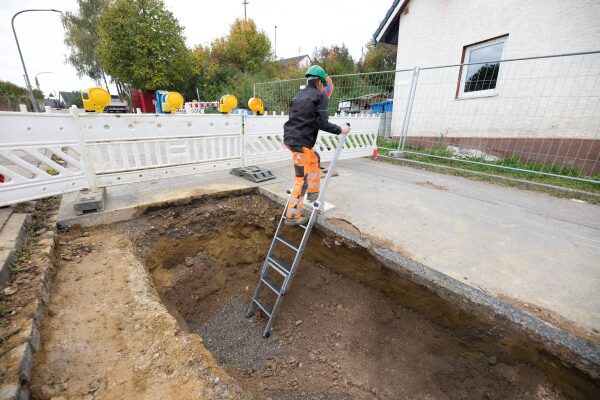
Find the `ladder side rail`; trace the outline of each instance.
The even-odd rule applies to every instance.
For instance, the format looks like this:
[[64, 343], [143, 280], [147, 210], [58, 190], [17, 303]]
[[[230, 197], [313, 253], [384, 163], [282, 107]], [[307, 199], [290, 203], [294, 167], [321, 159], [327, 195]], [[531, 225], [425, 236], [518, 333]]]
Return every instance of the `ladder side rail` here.
[[[321, 201], [327, 188], [329, 181], [332, 177], [335, 166], [343, 148], [347, 135], [340, 135], [340, 139], [337, 146], [322, 187], [320, 191], [317, 199], [313, 204], [311, 215], [307, 224], [301, 241], [295, 253], [296, 253], [288, 274], [285, 278], [269, 316], [268, 321], [263, 332], [263, 337], [268, 338], [271, 332], [272, 326], [277, 315], [285, 294], [290, 286], [296, 270], [301, 261], [304, 250], [308, 242], [313, 227], [321, 207]], [[246, 315], [248, 317], [253, 314], [256, 306], [255, 300], [257, 300], [259, 295], [260, 289], [263, 283], [263, 278], [268, 271], [269, 259], [273, 254], [275, 243], [281, 231], [282, 224], [285, 219], [285, 217], [292, 191], [288, 191], [289, 196], [285, 206], [267, 255], [256, 290]]]
[[256, 287], [255, 292], [253, 296], [245, 316], [250, 316], [254, 313], [256, 306], [254, 300], [258, 298], [262, 284], [262, 279], [268, 271], [269, 257], [273, 254], [274, 248], [276, 244], [276, 238], [280, 233], [285, 216], [288, 207], [289, 199], [291, 196], [291, 191], [289, 191], [288, 201], [285, 206], [281, 217], [278, 224], [274, 235], [268, 251], [264, 261], [260, 276], [259, 281]]
[[330, 180], [333, 174], [334, 169], [345, 143], [348, 134], [341, 134], [334, 155], [329, 167], [324, 181], [318, 197], [315, 203], [315, 208], [320, 208], [323, 198], [328, 186]]
[[300, 244], [295, 256], [292, 264], [290, 268], [290, 274], [286, 277], [284, 282], [282, 286], [282, 290], [283, 294], [287, 293], [288, 288], [291, 286], [291, 282], [296, 271], [301, 261], [303, 254], [305, 248], [309, 240], [313, 225], [316, 221], [318, 210], [315, 208], [313, 208], [309, 221], [307, 222], [306, 229], [304, 233]]

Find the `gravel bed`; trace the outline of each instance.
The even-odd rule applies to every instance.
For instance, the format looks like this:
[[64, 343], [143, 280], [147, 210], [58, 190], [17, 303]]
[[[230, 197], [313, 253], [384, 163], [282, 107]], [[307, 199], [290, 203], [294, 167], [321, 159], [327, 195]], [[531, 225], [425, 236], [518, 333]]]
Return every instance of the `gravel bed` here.
[[220, 310], [199, 329], [197, 333], [201, 336], [206, 347], [214, 356], [218, 362], [239, 369], [263, 369], [267, 359], [277, 353], [278, 346], [274, 340], [262, 338], [262, 331], [264, 327], [265, 320], [258, 320], [254, 317], [249, 319], [245, 318], [247, 303], [238, 297]]

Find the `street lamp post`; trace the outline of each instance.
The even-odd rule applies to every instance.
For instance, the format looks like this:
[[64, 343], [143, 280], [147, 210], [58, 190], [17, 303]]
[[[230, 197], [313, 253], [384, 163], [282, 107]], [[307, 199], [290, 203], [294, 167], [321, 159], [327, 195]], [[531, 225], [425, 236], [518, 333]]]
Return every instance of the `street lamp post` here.
[[20, 57], [24, 71], [25, 81], [32, 105], [34, 111], [39, 112], [39, 108], [34, 96], [33, 90], [31, 84], [24, 61], [20, 46], [18, 40], [14, 25], [14, 21], [16, 16], [22, 13], [27, 12], [34, 12], [32, 11], [41, 12], [56, 12], [62, 14], [62, 12], [58, 10], [54, 9], [25, 9], [27, 10], [22, 10], [14, 14], [11, 21], [12, 28], [15, 39]]
[[274, 43], [274, 50], [275, 58], [277, 58], [277, 25], [275, 25]]
[[49, 74], [53, 72], [48, 71], [46, 72], [41, 72], [36, 74], [34, 78], [34, 80], [36, 84], [36, 88], [39, 90], [41, 90], [40, 87], [40, 85], [37, 77], [42, 74]]

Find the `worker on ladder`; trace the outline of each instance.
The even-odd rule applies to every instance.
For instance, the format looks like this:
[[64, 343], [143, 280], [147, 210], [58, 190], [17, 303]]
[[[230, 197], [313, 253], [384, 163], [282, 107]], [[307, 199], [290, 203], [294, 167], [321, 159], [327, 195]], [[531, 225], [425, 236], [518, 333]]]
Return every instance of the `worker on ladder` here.
[[293, 97], [290, 107], [289, 118], [284, 125], [284, 144], [292, 151], [295, 177], [294, 183], [287, 210], [285, 225], [305, 225], [309, 219], [301, 215], [303, 199], [306, 193], [309, 201], [316, 201], [320, 190], [320, 178], [321, 174], [318, 155], [313, 148], [316, 142], [319, 129], [333, 134], [346, 134], [350, 132], [350, 126], [341, 127], [328, 121], [328, 99], [324, 91], [328, 85], [326, 73], [323, 68], [317, 65], [313, 65], [304, 73], [307, 80], [306, 87]]

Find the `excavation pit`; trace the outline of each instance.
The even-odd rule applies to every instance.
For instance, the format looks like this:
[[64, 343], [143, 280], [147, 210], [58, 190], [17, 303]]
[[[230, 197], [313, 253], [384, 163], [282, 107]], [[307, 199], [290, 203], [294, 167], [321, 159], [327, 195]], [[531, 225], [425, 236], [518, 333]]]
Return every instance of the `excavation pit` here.
[[[162, 300], [184, 330], [199, 334], [205, 346], [225, 370], [247, 391], [261, 398], [499, 398], [587, 398], [598, 393], [598, 386], [590, 378], [546, 351], [543, 344], [487, 310], [475, 310], [455, 304], [414, 281], [353, 242], [318, 227], [314, 230], [290, 291], [285, 297], [271, 337], [265, 340], [261, 334], [267, 320], [258, 313], [248, 320], [244, 315], [253, 292], [282, 207], [254, 191], [147, 208], [136, 221], [132, 234], [137, 253], [152, 276]], [[301, 231], [290, 227], [284, 231], [285, 236], [298, 243]], [[288, 261], [292, 254], [280, 246], [278, 257]]]

